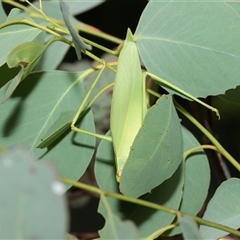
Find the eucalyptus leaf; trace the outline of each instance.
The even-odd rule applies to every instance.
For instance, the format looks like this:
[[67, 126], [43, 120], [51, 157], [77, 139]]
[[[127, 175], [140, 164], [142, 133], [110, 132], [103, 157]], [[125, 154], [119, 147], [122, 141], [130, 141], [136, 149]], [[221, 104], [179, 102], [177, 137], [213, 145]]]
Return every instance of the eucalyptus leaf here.
[[5, 92], [5, 94], [1, 100], [1, 103], [4, 103], [12, 94], [19, 84], [23, 76], [24, 72], [24, 66], [21, 64], [19, 64], [20, 68], [19, 71], [15, 77], [14, 77], [10, 80], [9, 81], [9, 82], [0, 90]]
[[172, 176], [178, 167], [182, 160], [183, 152], [183, 141], [180, 121], [177, 114], [170, 95], [163, 95], [157, 102], [156, 104], [149, 109], [145, 117], [144, 122], [137, 135], [130, 150], [128, 159], [124, 166], [120, 181], [120, 190], [123, 194], [134, 197], [138, 197], [148, 192], [162, 183], [167, 179]]
[[[210, 184], [210, 169], [207, 157], [203, 150], [198, 150], [187, 157], [185, 161], [184, 172], [184, 185], [183, 194], [179, 210], [183, 212], [187, 212], [189, 214], [196, 215], [200, 210], [203, 205], [208, 193], [208, 189]], [[189, 130], [182, 126], [182, 130], [184, 143], [184, 151], [188, 151], [192, 148], [199, 146], [200, 144]], [[181, 231], [180, 227], [176, 227], [170, 231], [169, 235], [175, 235], [180, 233]]]
[[[19, 68], [10, 69], [7, 65], [7, 63], [6, 63], [0, 67], [0, 76], [5, 76], [0, 78], [0, 89], [12, 79], [18, 74], [19, 70]], [[2, 91], [1, 89], [0, 91]]]
[[[69, 49], [69, 45], [59, 41], [55, 42], [53, 42], [46, 50], [43, 54], [36, 67], [34, 70], [36, 71], [43, 70], [52, 70], [56, 69], [63, 59]], [[66, 35], [65, 37], [67, 38]]]
[[[0, 41], [2, 46], [1, 51], [0, 62], [0, 66], [1, 66], [7, 61], [7, 57], [14, 47], [15, 47], [25, 42], [27, 42], [31, 41], [37, 37], [37, 36], [43, 31], [36, 28], [29, 26], [25, 24], [18, 24], [14, 25], [10, 25], [2, 29], [0, 25]], [[13, 20], [16, 19], [20, 19], [24, 18], [28, 19], [32, 21], [27, 14], [23, 12], [18, 9], [12, 9], [7, 19], [7, 21]]]
[[104, 202], [105, 207], [108, 214], [108, 215], [105, 220], [105, 225], [103, 229], [99, 231], [99, 234], [102, 239], [140, 239], [138, 233], [137, 229], [135, 225], [132, 221], [127, 220], [125, 221], [121, 221], [119, 217], [113, 214], [111, 209], [108, 203], [105, 197], [103, 195], [101, 198], [103, 203]]
[[3, 8], [2, 3], [0, 0], [0, 24], [4, 22], [5, 22], [5, 21], [7, 18], [7, 16]]
[[184, 239], [187, 240], [203, 240], [202, 236], [201, 236], [196, 223], [189, 217], [187, 216], [182, 216], [178, 218]]
[[[206, 210], [204, 214], [203, 219], [211, 221], [237, 229], [240, 227], [240, 207], [239, 209], [240, 203], [240, 180], [235, 178], [231, 178], [222, 183], [217, 189], [213, 197], [209, 202]], [[204, 239], [208, 240], [213, 239], [217, 239], [228, 234], [228, 233], [221, 230], [202, 225], [200, 227], [200, 231]]]
[[[76, 134], [68, 130], [51, 144], [48, 148], [42, 149], [36, 149], [37, 144], [41, 141], [41, 139], [48, 130], [56, 121], [62, 112], [73, 110], [78, 108], [85, 95], [83, 84], [82, 82], [89, 73], [89, 71], [74, 73], [69, 73], [58, 71], [53, 71], [49, 72], [39, 72], [30, 74], [18, 87], [9, 100], [4, 104], [0, 106], [1, 116], [0, 121], [0, 125], [3, 126], [0, 132], [0, 141], [3, 146], [7, 147], [21, 142], [29, 147], [31, 152], [35, 153], [39, 159], [43, 159], [47, 158], [55, 162], [60, 172], [63, 177], [70, 178], [77, 181], [83, 174], [88, 166], [93, 154], [95, 146], [95, 141], [94, 137], [82, 134]], [[89, 111], [77, 126], [87, 131], [95, 132], [92, 113]], [[0, 98], [2, 93], [0, 90]]]
[[0, 220], [1, 224], [0, 239], [64, 239], [68, 224], [67, 204], [64, 196], [65, 188], [63, 184], [59, 181], [59, 177], [55, 168], [50, 162], [38, 162], [35, 157], [28, 153], [30, 151], [22, 147], [14, 147], [0, 157]]
[[1, 101], [2, 103], [6, 101], [12, 94], [22, 80], [27, 77], [34, 68], [36, 65], [39, 59], [47, 47], [47, 45], [45, 45], [35, 42], [26, 42], [19, 45], [12, 50], [9, 54], [7, 58], [7, 64], [9, 68], [19, 68], [19, 71], [17, 75], [7, 84], [5, 94], [2, 99]]
[[[227, 89], [234, 88], [239, 84], [240, 44], [239, 40], [240, 36], [240, 29], [239, 14], [237, 14], [235, 9], [238, 4], [232, 5], [226, 1], [186, 1], [175, 0], [171, 1], [150, 1], [146, 7], [142, 14], [136, 30], [135, 37], [141, 58], [148, 71], [166, 80], [170, 83], [191, 94], [196, 97], [205, 97], [211, 95], [216, 95], [224, 93]], [[179, 93], [172, 91], [168, 86], [162, 86], [171, 93], [178, 94]]]
[[73, 15], [75, 15], [83, 13], [105, 2], [105, 0], [96, 0], [87, 2], [86, 0], [66, 0], [64, 1], [68, 4], [70, 13]]
[[[11, 68], [18, 67], [20, 64], [25, 66], [23, 67], [27, 70], [30, 66], [30, 69], [34, 68], [30, 65], [36, 64], [35, 63], [42, 54], [47, 47], [47, 45], [45, 45], [35, 42], [31, 41], [33, 42], [25, 42], [21, 44], [20, 44], [13, 49], [12, 50], [9, 54], [7, 58], [7, 63], [9, 68]], [[29, 72], [30, 71], [26, 72], [29, 73]]]
[[85, 44], [81, 39], [78, 33], [74, 28], [71, 23], [69, 16], [69, 11], [68, 7], [64, 1], [63, 0], [59, 0], [60, 8], [61, 9], [63, 18], [66, 25], [72, 37], [74, 44], [76, 53], [79, 60], [81, 60], [81, 51], [85, 52], [87, 50], [91, 50], [91, 46]]
[[[174, 215], [167, 213], [166, 212], [144, 207], [137, 205], [124, 202], [114, 198], [107, 198], [108, 203], [113, 212], [119, 216], [123, 220], [127, 219], [131, 219], [137, 226], [141, 237], [146, 237], [159, 229], [168, 225], [173, 221]], [[96, 156], [95, 171], [97, 182], [100, 188], [107, 191], [119, 192], [119, 188], [116, 181], [115, 156], [113, 150], [112, 143], [103, 141], [99, 145]], [[169, 207], [174, 209], [178, 209], [181, 201], [182, 196], [183, 180], [183, 167], [181, 164], [172, 177], [156, 188], [152, 190], [152, 192], [143, 196], [142, 199]], [[101, 199], [98, 210], [106, 219], [107, 215], [106, 209]], [[140, 186], [137, 185], [136, 188]]]

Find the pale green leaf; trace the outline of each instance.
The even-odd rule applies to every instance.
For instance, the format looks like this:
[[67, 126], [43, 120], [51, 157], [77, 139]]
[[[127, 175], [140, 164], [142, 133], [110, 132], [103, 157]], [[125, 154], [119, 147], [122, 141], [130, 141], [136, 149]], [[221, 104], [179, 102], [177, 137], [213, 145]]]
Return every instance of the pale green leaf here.
[[[75, 15], [83, 13], [103, 3], [106, 0], [100, 0], [88, 1], [88, 2], [85, 0], [65, 0], [65, 1], [69, 6], [69, 10], [72, 15]], [[53, 1], [55, 0], [51, 0]]]
[[[231, 178], [220, 185], [216, 191], [214, 195], [208, 204], [207, 208], [204, 214], [203, 219], [204, 219], [224, 225], [228, 226], [237, 230], [240, 226], [240, 180], [235, 178]], [[200, 231], [204, 239], [208, 240], [212, 239], [216, 239], [228, 234], [227, 232], [206, 226], [201, 226]]]
[[14, 77], [10, 80], [9, 81], [1, 90], [2, 91], [6, 92], [5, 93], [2, 99], [1, 98], [1, 103], [4, 103], [12, 94], [19, 84], [23, 76], [24, 72], [24, 66], [21, 64], [19, 64], [20, 68], [19, 71], [15, 77]]
[[139, 239], [139, 237], [137, 229], [134, 223], [133, 222], [128, 220], [124, 221], [120, 220], [120, 218], [114, 214], [113, 213], [111, 208], [105, 196], [102, 196], [101, 199], [104, 204], [105, 210], [106, 208], [107, 215], [105, 219], [105, 225], [103, 229], [99, 231], [99, 234], [102, 239], [117, 239], [115, 240], [122, 239]]
[[26, 69], [31, 65], [35, 63], [38, 58], [42, 55], [44, 51], [47, 47], [47, 45], [45, 45], [35, 42], [31, 41], [33, 42], [25, 42], [21, 44], [20, 44], [13, 49], [12, 50], [9, 54], [7, 58], [7, 63], [9, 68], [12, 68], [17, 67], [21, 64], [25, 66], [23, 67]]
[[[171, 1], [150, 1], [143, 12], [140, 19], [135, 35], [140, 55], [143, 62], [148, 71], [166, 80], [170, 83], [197, 97], [205, 97], [209, 95], [216, 95], [224, 93], [228, 89], [233, 88], [239, 85], [240, 47], [240, 20], [239, 15], [234, 9], [239, 3], [232, 6], [226, 1], [186, 1], [175, 0]], [[166, 86], [162, 86], [172, 93], [179, 94], [171, 90]]]
[[4, 10], [2, 5], [2, 1], [0, 1], [0, 24], [4, 22], [5, 22], [5, 21], [7, 18], [7, 16]]
[[[11, 25], [2, 29], [0, 25], [0, 40], [2, 48], [1, 47], [0, 66], [1, 66], [7, 61], [7, 57], [8, 55], [12, 50], [12, 49], [22, 43], [31, 41], [37, 37], [42, 31], [36, 28], [29, 26], [25, 24], [18, 24], [16, 25]], [[7, 20], [21, 19], [24, 18], [31, 20], [27, 14], [23, 12], [22, 12], [18, 9], [13, 9], [10, 13]]]
[[182, 216], [177, 219], [179, 219], [180, 227], [181, 227], [183, 236], [185, 240], [203, 240], [202, 236], [201, 236], [196, 223], [189, 217], [187, 216]]
[[[51, 42], [51, 43], [44, 52], [35, 68], [34, 67], [34, 71], [40, 71], [53, 70], [57, 68], [62, 61], [68, 50], [70, 46], [67, 44], [63, 42], [59, 41], [54, 41], [53, 38], [52, 34], [46, 33], [47, 32], [42, 32], [40, 41], [39, 42], [43, 44]], [[69, 40], [70, 40], [70, 36], [66, 35], [63, 36]], [[38, 42], [36, 38], [33, 40]]]
[[[53, 42], [46, 50], [38, 63], [34, 71], [45, 70], [53, 70], [57, 68], [60, 63], [61, 63], [69, 48], [69, 45], [59, 41], [55, 42]], [[66, 35], [65, 37], [67, 38]]]
[[[203, 150], [197, 150], [199, 151], [193, 153], [193, 154], [189, 155], [185, 161], [184, 178], [184, 183], [183, 194], [181, 204], [179, 209], [180, 211], [195, 215], [199, 212], [207, 196], [210, 182], [210, 170], [208, 160], [206, 155]], [[182, 127], [183, 138], [184, 142], [184, 152], [192, 148], [200, 145], [199, 143], [189, 130], [184, 127]], [[170, 231], [170, 235], [174, 235], [180, 233], [181, 229], [177, 227]]]
[[101, 239], [111, 239], [115, 240], [122, 239], [124, 240], [129, 239], [140, 239], [138, 236], [136, 227], [135, 226], [132, 221], [121, 221], [118, 217], [114, 215], [111, 215], [105, 219], [105, 227], [101, 230], [99, 232]]
[[123, 194], [134, 197], [138, 197], [148, 192], [162, 183], [167, 179], [172, 176], [178, 167], [182, 160], [183, 152], [183, 141], [180, 121], [177, 114], [170, 95], [163, 95], [157, 102], [156, 104], [149, 109], [145, 117], [143, 125], [140, 129], [132, 145], [127, 162], [125, 163], [120, 181], [120, 190]]
[[60, 6], [60, 10], [61, 8], [63, 18], [66, 25], [72, 37], [74, 44], [76, 53], [79, 60], [81, 59], [81, 51], [85, 52], [87, 49], [90, 50], [91, 50], [91, 46], [87, 45], [81, 40], [80, 36], [76, 30], [71, 23], [69, 16], [69, 11], [68, 7], [64, 1], [63, 0], [59, 0]]
[[0, 68], [0, 76], [5, 76], [0, 78], [0, 88], [4, 87], [3, 86], [17, 75], [19, 71], [19, 68], [16, 68], [12, 69], [8, 68], [7, 63], [3, 64]]
[[48, 162], [39, 162], [30, 154], [28, 150], [22, 147], [16, 147], [9, 150], [6, 154], [2, 154], [0, 158], [0, 220], [1, 224], [0, 239], [64, 239], [68, 225], [67, 206], [64, 195], [65, 189], [64, 185], [59, 181], [59, 177], [54, 166]]
[[0, 103], [4, 103], [12, 94], [22, 80], [27, 77], [29, 73], [33, 70], [37, 63], [39, 59], [47, 47], [47, 45], [45, 45], [35, 42], [25, 42], [15, 47], [9, 54], [7, 58], [7, 63], [9, 68], [18, 68], [20, 67], [18, 74], [12, 79], [10, 81], [6, 86], [5, 89], [5, 94], [2, 99]]
[[[186, 212], [194, 215], [198, 213], [202, 206], [207, 196], [210, 182], [210, 169], [207, 157], [203, 150], [198, 150], [187, 157], [185, 161], [184, 185], [183, 197], [180, 208], [180, 211]], [[184, 143], [184, 152], [194, 147], [200, 146], [199, 142], [195, 138], [190, 131], [183, 127], [182, 128]]]
[[[1, 116], [0, 121], [0, 139], [1, 145], [7, 147], [18, 143], [22, 143], [26, 145], [36, 154], [39, 159], [43, 159], [47, 158], [55, 162], [62, 176], [76, 180], [84, 173], [92, 157], [95, 146], [95, 141], [94, 137], [82, 134], [78, 134], [68, 131], [51, 144], [47, 149], [36, 149], [36, 145], [41, 141], [41, 139], [48, 130], [57, 120], [62, 112], [77, 109], [81, 103], [85, 95], [82, 81], [83, 81], [87, 74], [86, 72], [70, 73], [55, 71], [50, 72], [40, 72], [31, 74], [21, 83], [8, 101], [0, 107]], [[91, 132], [95, 132], [92, 114], [90, 110], [79, 123], [79, 127]], [[2, 93], [0, 90], [0, 98]]]
[[[129, 219], [135, 222], [138, 228], [141, 237], [145, 237], [151, 234], [159, 229], [168, 225], [173, 221], [174, 215], [165, 212], [152, 209], [124, 202], [117, 199], [111, 198], [107, 198], [109, 205], [113, 212], [119, 216], [122, 220]], [[98, 185], [103, 190], [115, 192], [119, 192], [119, 188], [116, 179], [116, 173], [114, 155], [112, 144], [106, 141], [102, 141], [99, 146], [96, 157], [95, 169], [95, 173]], [[152, 192], [142, 197], [142, 199], [159, 204], [161, 204], [174, 209], [178, 209], [181, 201], [182, 193], [183, 182], [182, 165], [180, 165], [171, 178], [167, 180], [162, 184], [156, 188], [152, 190]], [[101, 199], [98, 210], [106, 219], [107, 213], [102, 201]]]

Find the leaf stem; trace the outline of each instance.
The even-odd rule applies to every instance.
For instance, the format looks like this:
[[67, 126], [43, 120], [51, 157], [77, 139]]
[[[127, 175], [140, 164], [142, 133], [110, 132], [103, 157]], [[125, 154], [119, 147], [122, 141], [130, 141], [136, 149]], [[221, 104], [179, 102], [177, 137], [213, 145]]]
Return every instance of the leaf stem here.
[[118, 54], [118, 50], [113, 51], [113, 50], [107, 48], [94, 42], [82, 37], [83, 41], [88, 44], [101, 50], [112, 55], [117, 56]]
[[220, 118], [220, 116], [218, 110], [207, 104], [190, 94], [186, 92], [180, 88], [161, 78], [149, 72], [147, 72], [143, 73], [149, 76], [159, 83], [161, 85], [163, 85], [173, 90], [190, 99], [197, 102], [202, 105], [214, 112], [215, 112], [218, 117]]
[[177, 103], [175, 99], [173, 99], [175, 105], [178, 111], [179, 111], [196, 126], [213, 144], [217, 149], [239, 172], [240, 170], [240, 165], [224, 148], [210, 132], [203, 126], [189, 113], [179, 104]]
[[16, 20], [11, 20], [0, 24], [0, 29], [11, 25], [18, 24], [24, 24], [32, 26], [39, 29], [47, 32], [59, 38], [59, 40], [64, 42], [70, 45], [71, 46], [73, 46], [73, 43], [69, 40], [63, 37], [63, 36], [52, 30], [47, 27], [43, 26], [32, 21], [28, 19], [14, 19]]
[[32, 12], [32, 10], [21, 4], [13, 0], [3, 0], [1, 1], [7, 4], [9, 4], [20, 9], [30, 13]]
[[102, 194], [106, 196], [118, 199], [124, 201], [132, 203], [162, 211], [170, 213], [175, 215], [179, 214], [191, 217], [194, 220], [200, 224], [222, 230], [240, 237], [240, 231], [234, 229], [223, 225], [206, 220], [200, 218], [193, 215], [175, 210], [158, 204], [146, 201], [147, 200], [138, 199], [131, 197], [130, 197], [117, 193], [105, 191], [93, 186], [88, 185], [83, 183], [74, 181], [69, 179], [64, 178], [62, 179], [61, 179], [63, 183], [71, 185], [75, 187], [80, 188], [93, 193], [97, 194], [101, 196]]
[[212, 145], [200, 145], [195, 147], [194, 147], [184, 152], [183, 157], [183, 159], [185, 159], [191, 154], [199, 150], [204, 149], [209, 149], [217, 151], [219, 150], [214, 146]]
[[[99, 137], [97, 138], [103, 139], [107, 141], [112, 142], [112, 138], [108, 136], [95, 133], [86, 131], [82, 129], [77, 128], [75, 125], [75, 124], [79, 118], [82, 113], [83, 113], [87, 106], [87, 102], [95, 86], [99, 80], [105, 68], [105, 63], [102, 67], [102, 68], [96, 78], [85, 97], [78, 110], [72, 121], [71, 126], [71, 130], [77, 132], [77, 133], [81, 133], [89, 135], [95, 137]], [[96, 70], [95, 68], [94, 70]]]
[[102, 94], [107, 90], [110, 88], [112, 88], [114, 85], [114, 83], [110, 83], [112, 84], [109, 84], [98, 92], [91, 101], [88, 105], [87, 108], [90, 108], [97, 99], [98, 98], [102, 95], [100, 94]]
[[151, 234], [152, 235], [147, 236], [146, 239], [155, 239], [159, 236], [161, 235], [168, 230], [175, 228], [177, 225], [178, 227], [178, 223], [173, 223], [175, 224], [171, 224], [164, 227], [160, 229], [159, 229]]

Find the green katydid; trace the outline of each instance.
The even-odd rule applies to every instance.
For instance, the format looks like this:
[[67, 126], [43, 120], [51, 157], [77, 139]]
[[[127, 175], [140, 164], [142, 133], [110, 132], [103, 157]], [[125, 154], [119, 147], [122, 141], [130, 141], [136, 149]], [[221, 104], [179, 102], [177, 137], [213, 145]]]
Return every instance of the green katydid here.
[[129, 29], [128, 31], [126, 39], [120, 53], [118, 62], [111, 107], [110, 128], [112, 137], [87, 132], [76, 127], [75, 124], [81, 114], [86, 109], [86, 104], [93, 88], [96, 84], [104, 68], [102, 68], [92, 87], [86, 96], [85, 100], [81, 105], [71, 124], [71, 129], [77, 132], [87, 134], [112, 142], [115, 154], [116, 170], [116, 178], [118, 182], [120, 182], [123, 169], [128, 158], [131, 147], [138, 132], [143, 124], [144, 118], [147, 112], [146, 97], [146, 89], [145, 80], [147, 75], [152, 78], [161, 85], [164, 85], [169, 87], [190, 99], [195, 101], [214, 111], [218, 114], [218, 110], [204, 103], [198, 99], [173, 85], [153, 74], [146, 72], [142, 73], [136, 42], [135, 44], [134, 37]]

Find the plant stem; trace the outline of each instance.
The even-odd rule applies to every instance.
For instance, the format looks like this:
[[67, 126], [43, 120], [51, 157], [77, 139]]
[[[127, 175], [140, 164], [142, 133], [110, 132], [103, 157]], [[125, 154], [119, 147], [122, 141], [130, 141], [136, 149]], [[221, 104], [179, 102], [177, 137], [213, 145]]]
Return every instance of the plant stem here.
[[83, 41], [88, 44], [101, 50], [112, 55], [116, 56], [118, 55], [118, 51], [116, 51], [118, 50], [114, 51], [105, 47], [94, 42], [82, 37]]
[[116, 44], [121, 44], [123, 41], [123, 39], [121, 39], [106, 33], [96, 28], [91, 26], [92, 25], [85, 24], [82, 26], [75, 26], [78, 30], [89, 34], [93, 36], [95, 36], [106, 40], [112, 42]]
[[13, 0], [2, 0], [2, 2], [9, 4], [20, 9], [30, 13], [32, 12], [32, 10], [21, 4]]
[[36, 23], [30, 20], [26, 19], [15, 19], [17, 20], [13, 20], [5, 22], [1, 24], [0, 25], [0, 29], [11, 25], [18, 24], [24, 24], [32, 26], [39, 29], [47, 32], [59, 38], [59, 40], [64, 42], [72, 46], [73, 46], [73, 43], [56, 32], [46, 27]]
[[185, 159], [191, 154], [199, 150], [204, 149], [209, 149], [217, 151], [219, 150], [214, 146], [210, 145], [200, 145], [195, 147], [194, 147], [184, 152], [183, 159]]
[[218, 110], [209, 105], [202, 101], [190, 94], [186, 92], [178, 87], [163, 79], [149, 72], [147, 72], [143, 73], [149, 76], [156, 81], [160, 83], [160, 85], [163, 85], [169, 88], [170, 88], [175, 91], [192, 100], [195, 101], [204, 106], [212, 111], [214, 111], [219, 118], [220, 118], [220, 116]]
[[178, 227], [178, 223], [173, 223], [175, 224], [171, 224], [164, 227], [160, 229], [159, 229], [150, 235], [145, 238], [147, 239], [155, 239], [159, 236], [161, 235], [168, 230], [175, 228], [177, 225]]
[[175, 215], [179, 214], [191, 217], [194, 220], [200, 224], [222, 230], [240, 237], [240, 231], [231, 228], [223, 225], [206, 220], [200, 218], [193, 215], [175, 210], [158, 204], [146, 201], [141, 199], [137, 199], [132, 197], [130, 197], [117, 193], [105, 191], [93, 186], [88, 185], [83, 183], [74, 181], [69, 179], [65, 178], [61, 179], [63, 183], [71, 185], [75, 187], [80, 188], [93, 193], [100, 195], [104, 195], [110, 197], [111, 197], [124, 201], [132, 203], [162, 211], [170, 213]]
[[224, 148], [210, 132], [203, 126], [189, 113], [180, 105], [173, 99], [175, 105], [178, 111], [179, 111], [195, 125], [213, 144], [217, 149], [231, 164], [239, 171], [240, 171], [240, 165]]
[[112, 84], [109, 84], [98, 92], [94, 97], [89, 104], [88, 103], [87, 109], [90, 108], [97, 99], [98, 98], [102, 95], [100, 94], [102, 94], [107, 90], [110, 88], [112, 88], [114, 85], [114, 83], [110, 83]]

